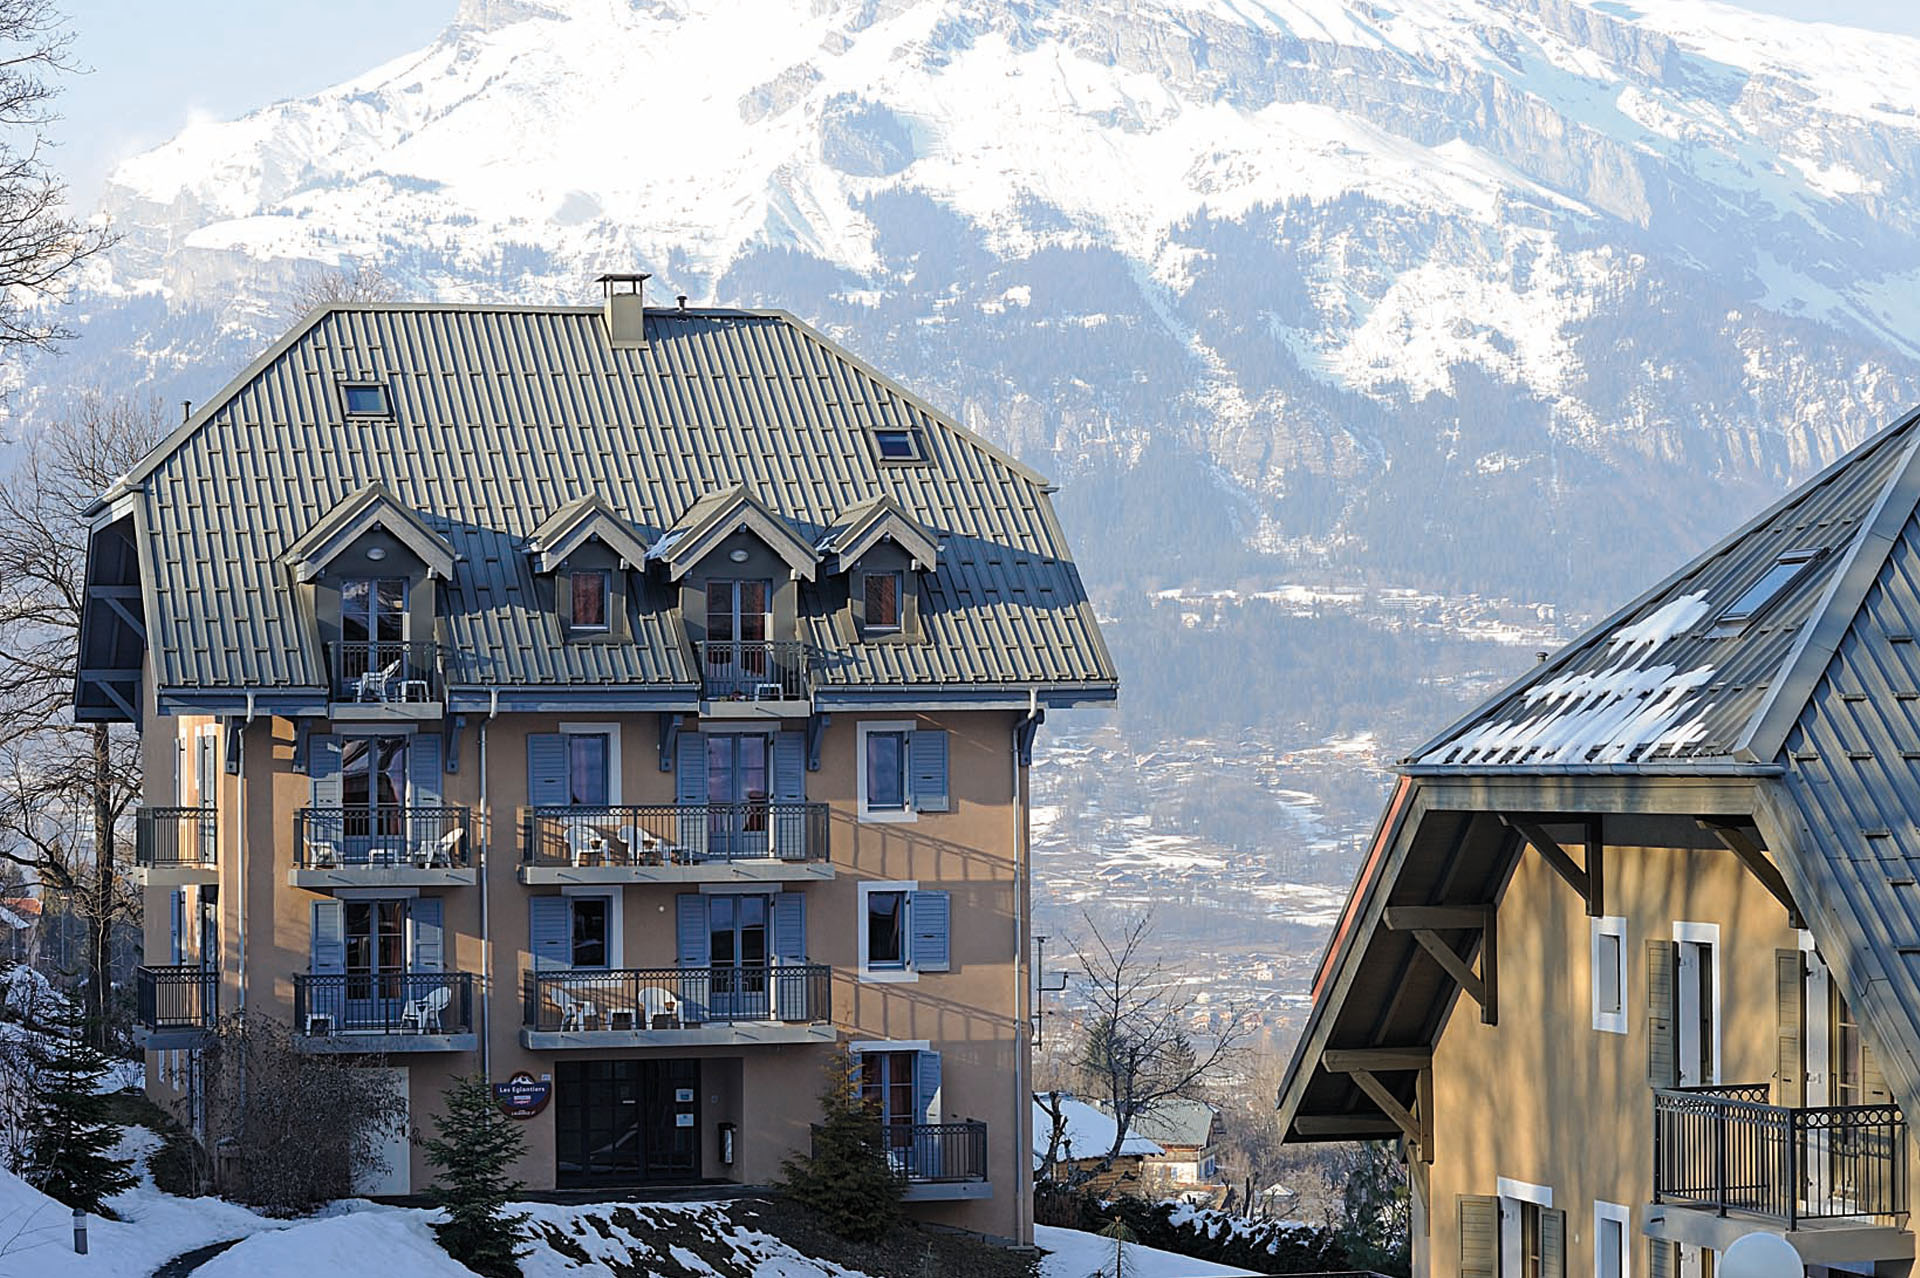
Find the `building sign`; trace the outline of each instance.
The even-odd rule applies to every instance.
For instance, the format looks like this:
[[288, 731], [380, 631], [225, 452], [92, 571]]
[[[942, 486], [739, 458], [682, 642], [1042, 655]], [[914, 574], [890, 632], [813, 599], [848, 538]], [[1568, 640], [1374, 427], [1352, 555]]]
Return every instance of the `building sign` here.
[[528, 1072], [518, 1071], [503, 1083], [494, 1083], [493, 1089], [497, 1105], [507, 1117], [523, 1120], [533, 1118], [545, 1108], [551, 1096], [552, 1084], [549, 1079], [537, 1079]]

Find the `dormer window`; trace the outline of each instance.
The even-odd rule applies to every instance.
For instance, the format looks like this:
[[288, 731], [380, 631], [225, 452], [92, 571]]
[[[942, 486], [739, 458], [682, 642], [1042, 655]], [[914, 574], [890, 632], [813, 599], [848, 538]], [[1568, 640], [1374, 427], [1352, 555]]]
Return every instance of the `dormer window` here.
[[350, 417], [391, 417], [391, 409], [386, 386], [378, 383], [350, 383], [343, 386], [342, 391], [346, 415]]
[[916, 462], [923, 459], [918, 433], [910, 429], [890, 428], [878, 428], [871, 431], [874, 450], [879, 460], [891, 462]]
[[868, 572], [863, 575], [864, 605], [864, 629], [869, 633], [897, 633], [902, 627], [902, 574], [898, 572]]
[[571, 627], [574, 631], [605, 632], [610, 629], [609, 614], [610, 575], [604, 571], [575, 571], [570, 576], [571, 600], [572, 604]]

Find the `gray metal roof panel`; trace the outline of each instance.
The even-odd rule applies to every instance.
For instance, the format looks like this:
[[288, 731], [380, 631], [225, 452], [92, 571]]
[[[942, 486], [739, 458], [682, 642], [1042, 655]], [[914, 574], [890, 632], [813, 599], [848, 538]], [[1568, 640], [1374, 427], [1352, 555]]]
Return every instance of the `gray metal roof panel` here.
[[[827, 675], [831, 682], [1111, 684], [1113, 668], [1040, 478], [782, 313], [649, 311], [646, 348], [612, 350], [598, 308], [375, 306], [325, 310], [266, 354], [116, 488], [138, 489], [150, 531], [145, 548], [153, 604], [149, 620], [159, 684], [176, 688], [313, 686], [320, 672], [278, 560], [288, 546], [356, 490], [383, 483], [458, 555], [444, 623], [458, 684], [691, 683], [679, 635], [662, 611], [639, 611], [634, 642], [568, 645], [537, 600], [523, 542], [560, 507], [596, 491], [643, 536], [654, 538], [715, 491], [742, 484], [812, 543], [848, 508], [886, 495], [949, 545], [926, 589], [925, 644], [846, 649]], [[918, 428], [929, 453], [923, 466], [878, 465], [866, 440], [874, 420]], [[336, 388], [348, 379], [385, 381], [394, 411], [391, 420], [347, 419]], [[814, 625], [813, 641], [838, 648], [830, 627]]]

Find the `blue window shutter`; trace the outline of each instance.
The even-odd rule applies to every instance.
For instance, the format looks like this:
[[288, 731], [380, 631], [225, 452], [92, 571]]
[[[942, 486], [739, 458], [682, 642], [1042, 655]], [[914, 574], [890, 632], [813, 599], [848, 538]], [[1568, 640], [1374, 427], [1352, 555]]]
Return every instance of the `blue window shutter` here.
[[711, 961], [708, 906], [706, 897], [698, 893], [683, 893], [676, 897], [677, 959], [681, 967], [707, 967]]
[[411, 958], [411, 970], [417, 972], [440, 972], [444, 970], [443, 914], [443, 901], [439, 898], [420, 897], [414, 901], [410, 912], [413, 931], [413, 950]]
[[339, 975], [345, 972], [344, 908], [342, 902], [335, 900], [314, 902], [312, 909], [312, 921], [310, 971], [317, 975]]
[[913, 969], [922, 972], [944, 972], [950, 970], [950, 894], [945, 891], [913, 891], [909, 905], [909, 924], [911, 935], [911, 955]]
[[185, 903], [183, 889], [173, 889], [170, 894], [170, 963], [176, 965], [183, 963], [184, 959], [183, 943]]
[[572, 919], [570, 903], [564, 896], [536, 896], [529, 898], [529, 947], [535, 970], [565, 969], [571, 966], [572, 950]]
[[532, 734], [527, 737], [528, 793], [530, 806], [565, 806], [570, 796], [567, 747], [565, 737], [560, 734]]
[[341, 745], [339, 737], [333, 735], [315, 734], [310, 739], [308, 747], [308, 770], [310, 781], [310, 805], [315, 808], [336, 809], [342, 806], [341, 763]]
[[676, 740], [675, 801], [680, 808], [678, 842], [694, 856], [704, 855], [708, 845], [708, 787], [706, 738], [703, 734], [682, 732]]
[[804, 964], [807, 956], [805, 894], [796, 890], [776, 894], [772, 899], [773, 952], [779, 963]]
[[942, 1070], [940, 1053], [935, 1051], [916, 1052], [915, 1073], [915, 1094], [916, 1122], [935, 1123], [940, 1121], [940, 1099]]
[[944, 812], [950, 809], [948, 770], [948, 733], [944, 730], [918, 730], [909, 734], [908, 747], [909, 790], [913, 807], [922, 812]]
[[805, 800], [806, 745], [804, 732], [787, 731], [776, 734], [773, 741], [773, 769], [772, 800], [778, 803], [799, 803]]
[[408, 769], [410, 790], [409, 805], [424, 808], [434, 808], [442, 805], [443, 740], [439, 734], [416, 734], [410, 740], [408, 750]]

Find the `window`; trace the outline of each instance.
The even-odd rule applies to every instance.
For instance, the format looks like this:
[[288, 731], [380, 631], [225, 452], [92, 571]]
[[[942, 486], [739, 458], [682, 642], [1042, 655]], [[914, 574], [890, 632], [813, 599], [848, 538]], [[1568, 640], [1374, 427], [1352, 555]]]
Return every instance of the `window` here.
[[902, 574], [896, 572], [864, 573], [864, 629], [869, 632], [895, 632], [901, 629]]
[[1596, 1200], [1594, 1207], [1595, 1278], [1631, 1278], [1629, 1253], [1630, 1221], [1628, 1207]]
[[901, 812], [906, 810], [906, 781], [907, 733], [903, 731], [875, 731], [867, 734], [865, 740], [865, 800], [863, 805], [868, 811], [887, 812]]
[[872, 432], [875, 452], [881, 461], [920, 461], [921, 455], [918, 437], [914, 430], [893, 428], [889, 429], [877, 429]]
[[1821, 552], [1814, 550], [1797, 550], [1781, 555], [1768, 570], [1716, 619], [1714, 635], [1735, 634], [1780, 596], [1784, 594], [1819, 557]]
[[609, 771], [610, 739], [606, 733], [579, 733], [565, 735], [568, 754], [568, 803], [575, 806], [606, 806], [609, 802]]
[[1621, 1034], [1629, 1032], [1625, 1012], [1626, 966], [1625, 921], [1623, 917], [1607, 917], [1591, 920], [1591, 950], [1593, 1025], [1596, 1030]]
[[608, 967], [610, 899], [605, 897], [571, 897], [571, 962], [574, 967], [603, 968]]
[[390, 416], [391, 411], [386, 388], [383, 384], [347, 384], [342, 387], [346, 414], [350, 416]]
[[904, 968], [907, 962], [905, 949], [907, 892], [899, 890], [870, 891], [866, 897], [867, 943], [865, 957], [866, 966], [873, 968]]
[[606, 631], [610, 629], [609, 616], [609, 577], [605, 571], [571, 573], [571, 629], [581, 631]]
[[387, 578], [383, 579], [348, 579], [341, 583], [341, 637], [346, 644], [375, 645], [396, 643], [404, 639], [408, 586], [406, 579]]

